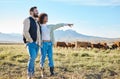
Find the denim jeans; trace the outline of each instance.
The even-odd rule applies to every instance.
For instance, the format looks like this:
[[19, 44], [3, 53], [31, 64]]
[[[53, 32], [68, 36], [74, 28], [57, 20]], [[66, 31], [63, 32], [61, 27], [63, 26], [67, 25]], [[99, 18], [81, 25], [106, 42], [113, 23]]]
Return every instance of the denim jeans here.
[[29, 76], [34, 74], [34, 68], [35, 60], [38, 54], [39, 48], [39, 46], [34, 42], [30, 43], [28, 43], [27, 46], [28, 51], [29, 55], [30, 59], [29, 57], [28, 66], [28, 74]]
[[53, 47], [52, 42], [44, 42], [42, 43], [41, 52], [40, 63], [40, 67], [42, 67], [43, 69], [44, 65], [44, 64], [46, 56], [48, 57], [49, 65], [48, 63], [49, 67], [54, 67], [53, 58], [53, 48], [52, 50]]

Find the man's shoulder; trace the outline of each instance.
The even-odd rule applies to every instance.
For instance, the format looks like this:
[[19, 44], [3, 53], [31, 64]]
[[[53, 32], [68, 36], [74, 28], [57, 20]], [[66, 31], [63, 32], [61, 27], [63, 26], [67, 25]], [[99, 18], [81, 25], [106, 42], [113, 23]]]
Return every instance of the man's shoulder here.
[[30, 16], [24, 19], [25, 20], [29, 20], [30, 18]]
[[24, 19], [24, 22], [29, 22], [29, 18], [31, 17], [28, 17]]

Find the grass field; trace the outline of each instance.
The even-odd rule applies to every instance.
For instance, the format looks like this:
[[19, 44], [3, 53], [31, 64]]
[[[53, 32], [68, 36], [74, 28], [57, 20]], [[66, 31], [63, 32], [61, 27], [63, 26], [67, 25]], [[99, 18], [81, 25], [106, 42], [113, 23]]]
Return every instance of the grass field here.
[[[51, 77], [49, 77], [49, 68], [47, 62], [48, 64], [47, 58], [46, 61], [45, 66], [45, 70], [47, 77], [44, 79], [120, 79], [120, 51], [119, 49], [115, 50], [108, 50], [90, 49], [85, 49], [79, 48], [75, 49], [67, 48], [69, 49], [63, 48], [54, 48], [54, 53], [55, 67], [55, 71], [58, 73], [57, 76]], [[26, 49], [24, 45], [0, 45], [0, 79], [26, 79], [27, 77], [27, 64], [29, 57]], [[34, 79], [40, 79], [40, 71], [39, 64], [40, 54], [39, 54], [36, 60], [35, 69], [35, 75]]]

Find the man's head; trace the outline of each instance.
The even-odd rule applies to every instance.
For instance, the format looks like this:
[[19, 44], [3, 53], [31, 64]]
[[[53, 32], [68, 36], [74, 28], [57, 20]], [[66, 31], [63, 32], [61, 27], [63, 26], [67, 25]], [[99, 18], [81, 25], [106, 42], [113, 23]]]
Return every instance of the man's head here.
[[37, 18], [39, 13], [36, 6], [32, 7], [30, 9], [30, 15], [36, 18]]

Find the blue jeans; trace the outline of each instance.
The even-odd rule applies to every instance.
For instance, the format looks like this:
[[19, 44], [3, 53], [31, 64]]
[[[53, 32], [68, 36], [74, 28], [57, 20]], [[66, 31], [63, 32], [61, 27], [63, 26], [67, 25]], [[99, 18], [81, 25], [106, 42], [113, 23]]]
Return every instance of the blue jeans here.
[[34, 66], [35, 60], [38, 54], [39, 48], [39, 46], [34, 42], [30, 43], [27, 44], [28, 51], [30, 58], [28, 62], [28, 75], [33, 75], [34, 73]]
[[52, 45], [53, 47], [52, 42], [44, 42], [42, 43], [41, 52], [40, 63], [40, 67], [42, 67], [43, 69], [44, 65], [44, 64], [46, 56], [48, 57], [49, 65], [49, 67], [54, 67], [53, 58], [53, 51], [52, 47], [53, 49]]

